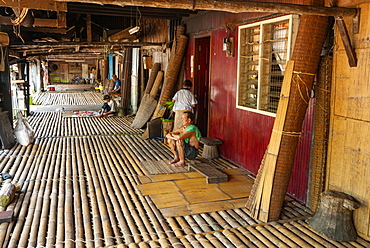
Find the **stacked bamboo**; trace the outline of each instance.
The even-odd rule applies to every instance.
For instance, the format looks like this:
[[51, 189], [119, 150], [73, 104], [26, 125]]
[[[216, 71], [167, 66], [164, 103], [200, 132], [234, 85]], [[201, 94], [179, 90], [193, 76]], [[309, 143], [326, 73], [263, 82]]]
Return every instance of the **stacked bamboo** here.
[[64, 93], [56, 92], [45, 92], [41, 93], [38, 93], [33, 96], [33, 104], [38, 105], [91, 105], [102, 104], [102, 94], [93, 92], [62, 92]]
[[[295, 43], [295, 48], [291, 58], [294, 62], [294, 73], [293, 82], [290, 88], [290, 96], [286, 111], [286, 120], [282, 126], [282, 135], [278, 151], [276, 155], [276, 164], [273, 169], [274, 171], [272, 177], [270, 177], [270, 173], [260, 169], [259, 173], [267, 174], [272, 180], [267, 185], [262, 180], [262, 184], [256, 187], [263, 190], [251, 192], [248, 208], [254, 211], [257, 209], [256, 213], [261, 219], [270, 221], [278, 219], [284, 202], [284, 197], [287, 191], [292, 170], [297, 146], [302, 126], [309, 100], [322, 49], [322, 45], [327, 32], [328, 18], [307, 15], [300, 18], [300, 24]], [[322, 4], [322, 1], [315, 0], [310, 3]], [[260, 204], [260, 199], [264, 199], [265, 204]], [[258, 176], [255, 184], [259, 184], [258, 178], [264, 178]], [[268, 186], [266, 191], [264, 185]], [[262, 195], [258, 195], [261, 191]]]
[[183, 57], [185, 53], [187, 45], [188, 37], [184, 35], [186, 29], [182, 26], [177, 26], [176, 38], [173, 45], [171, 51], [170, 58], [166, 72], [161, 94], [159, 99], [158, 104], [154, 113], [152, 119], [154, 119], [158, 117], [162, 117], [164, 113], [166, 108], [165, 103], [172, 98], [175, 87], [176, 81], [177, 83], [179, 73], [183, 62]]
[[142, 128], [150, 118], [152, 115], [156, 107], [157, 103], [156, 99], [155, 98], [157, 94], [159, 88], [162, 82], [163, 74], [163, 73], [160, 69], [160, 63], [155, 63], [152, 70], [148, 81], [147, 86], [140, 104], [138, 111], [132, 124], [131, 127], [136, 128]]

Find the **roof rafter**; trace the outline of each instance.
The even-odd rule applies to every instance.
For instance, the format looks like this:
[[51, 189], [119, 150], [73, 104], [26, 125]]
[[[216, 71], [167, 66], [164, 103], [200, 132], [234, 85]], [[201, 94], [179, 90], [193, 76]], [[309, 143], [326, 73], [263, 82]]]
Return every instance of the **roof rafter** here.
[[[266, 12], [281, 13], [317, 15], [322, 16], [354, 16], [358, 13], [358, 8], [329, 7], [283, 3], [252, 2], [224, 0], [158, 0], [154, 1], [150, 0], [138, 0], [134, 1], [128, 0], [80, 0], [79, 3], [91, 3], [104, 5], [106, 4], [122, 6], [139, 6], [161, 8], [171, 8], [195, 10], [203, 10], [224, 11], [233, 13], [254, 12]], [[56, 0], [62, 2], [73, 2], [76, 0]]]

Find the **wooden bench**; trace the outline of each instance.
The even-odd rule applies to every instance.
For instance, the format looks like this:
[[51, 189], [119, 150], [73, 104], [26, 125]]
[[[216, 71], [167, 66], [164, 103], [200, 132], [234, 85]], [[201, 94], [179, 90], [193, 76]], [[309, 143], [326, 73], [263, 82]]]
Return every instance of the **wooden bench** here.
[[214, 159], [219, 157], [219, 154], [217, 146], [223, 143], [222, 141], [216, 138], [212, 137], [202, 137], [200, 141], [204, 146], [202, 156], [203, 157], [207, 159]]
[[228, 181], [228, 177], [227, 175], [216, 168], [208, 164], [204, 163], [196, 163], [194, 164], [188, 164], [188, 170], [189, 172], [193, 171], [197, 171], [207, 177], [206, 178], [207, 183], [217, 183], [226, 182]]

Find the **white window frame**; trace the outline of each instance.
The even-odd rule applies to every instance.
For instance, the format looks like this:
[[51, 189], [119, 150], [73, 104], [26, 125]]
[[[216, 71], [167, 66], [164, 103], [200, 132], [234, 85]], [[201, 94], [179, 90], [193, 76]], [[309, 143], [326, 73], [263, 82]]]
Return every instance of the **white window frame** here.
[[[280, 17], [262, 21], [251, 24], [243, 25], [238, 27], [238, 57], [237, 80], [236, 104], [236, 108], [258, 113], [265, 115], [276, 117], [276, 113], [270, 112], [263, 110], [258, 109], [259, 101], [257, 100], [257, 108], [251, 108], [239, 105], [239, 98], [240, 76], [241, 72], [240, 69], [241, 65], [240, 64], [241, 53], [240, 55], [241, 47], [241, 30], [247, 28], [259, 26], [262, 31], [263, 25], [268, 24], [284, 21], [286, 20], [289, 21], [289, 26], [288, 33], [289, 31], [287, 46], [287, 55], [286, 62], [290, 59], [297, 33], [299, 24], [299, 15], [287, 15]], [[263, 59], [261, 54], [263, 49], [259, 49], [259, 65], [263, 65], [262, 60]], [[261, 71], [259, 68], [258, 73], [258, 85], [262, 84], [261, 83]], [[263, 44], [262, 39], [263, 41], [263, 32], [260, 35], [259, 45]], [[262, 87], [258, 87], [258, 91], [257, 98], [258, 98], [260, 94], [259, 91]]]

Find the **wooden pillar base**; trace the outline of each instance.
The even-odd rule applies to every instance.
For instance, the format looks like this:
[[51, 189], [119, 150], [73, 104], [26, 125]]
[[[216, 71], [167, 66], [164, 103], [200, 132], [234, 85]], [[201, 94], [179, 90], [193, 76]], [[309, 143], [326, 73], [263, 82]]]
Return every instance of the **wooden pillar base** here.
[[329, 190], [321, 193], [321, 200], [319, 208], [317, 212], [308, 222], [311, 227], [316, 230], [324, 234], [328, 238], [337, 241], [346, 241], [344, 242], [355, 241], [357, 238], [357, 234], [353, 222], [353, 210], [359, 208], [357, 201], [352, 197], [344, 193]]

